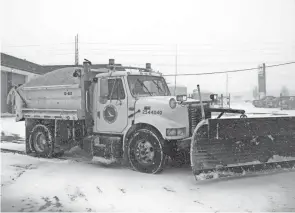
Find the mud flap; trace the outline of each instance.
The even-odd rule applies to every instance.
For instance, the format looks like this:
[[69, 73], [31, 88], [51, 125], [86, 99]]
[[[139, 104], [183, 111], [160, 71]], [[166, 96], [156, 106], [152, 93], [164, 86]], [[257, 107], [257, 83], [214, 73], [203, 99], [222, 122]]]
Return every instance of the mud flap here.
[[81, 144], [78, 146], [72, 148], [69, 152], [70, 153], [74, 155], [74, 157], [78, 157], [86, 159], [90, 161], [93, 159], [93, 145], [94, 137], [92, 136], [88, 136], [83, 139]]
[[273, 165], [293, 166], [295, 161], [295, 117], [270, 117], [268, 118], [254, 118], [232, 119], [210, 119], [205, 122], [200, 123], [193, 133], [191, 145], [191, 164], [194, 175], [198, 175], [204, 171], [221, 170], [229, 169], [234, 172], [239, 171], [243, 172], [243, 168], [256, 170]]

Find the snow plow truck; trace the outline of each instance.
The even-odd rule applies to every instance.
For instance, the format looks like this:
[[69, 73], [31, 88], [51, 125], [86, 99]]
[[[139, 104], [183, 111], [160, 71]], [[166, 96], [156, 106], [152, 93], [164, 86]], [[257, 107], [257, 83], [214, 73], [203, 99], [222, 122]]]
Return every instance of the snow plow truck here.
[[[145, 68], [116, 65], [114, 59], [110, 59], [105, 68], [93, 69], [90, 61], [85, 60], [82, 66], [76, 66], [58, 69], [38, 77], [15, 89], [14, 96], [14, 101], [16, 112], [16, 121], [25, 121], [26, 135], [26, 153], [30, 155], [49, 158], [61, 155], [74, 146], [78, 147], [88, 153], [91, 159], [96, 156], [108, 159], [116, 159], [127, 164], [132, 169], [139, 172], [155, 174], [161, 172], [165, 167], [167, 158], [184, 163], [188, 161], [191, 165], [195, 177], [201, 174], [207, 174], [213, 171], [221, 171], [233, 169], [242, 170], [256, 165], [265, 166], [276, 163], [292, 164], [295, 156], [295, 117], [282, 117], [248, 118], [243, 110], [236, 109], [210, 108], [210, 101], [203, 101], [200, 94], [200, 100], [189, 100], [185, 95], [171, 96], [165, 79], [160, 72], [153, 71], [149, 62]], [[223, 113], [230, 113], [237, 114], [238, 118], [222, 118]], [[220, 114], [216, 117], [212, 117], [212, 112]]]

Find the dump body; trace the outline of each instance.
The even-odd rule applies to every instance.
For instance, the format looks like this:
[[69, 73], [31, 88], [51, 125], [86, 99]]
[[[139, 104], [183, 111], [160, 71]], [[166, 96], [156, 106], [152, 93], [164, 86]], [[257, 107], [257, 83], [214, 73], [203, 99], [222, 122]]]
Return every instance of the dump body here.
[[[86, 100], [82, 100], [82, 90], [80, 84], [79, 78], [74, 77], [73, 74], [76, 70], [82, 68], [76, 67], [69, 67], [56, 70], [41, 76], [30, 81], [18, 88], [17, 90], [23, 102], [21, 109], [21, 113], [18, 114], [23, 114], [23, 117], [36, 117], [51, 116], [58, 118], [62, 115], [67, 116], [71, 116], [67, 118], [73, 120], [83, 119], [85, 116], [85, 109], [83, 102]], [[101, 72], [92, 72], [93, 77]]]

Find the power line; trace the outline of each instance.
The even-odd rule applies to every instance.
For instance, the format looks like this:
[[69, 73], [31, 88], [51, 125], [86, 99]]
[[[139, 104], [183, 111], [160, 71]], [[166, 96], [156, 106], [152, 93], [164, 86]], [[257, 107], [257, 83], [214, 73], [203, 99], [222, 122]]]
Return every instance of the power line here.
[[[100, 45], [118, 45], [123, 46], [127, 45], [134, 46], [169, 46], [173, 47], [177, 44], [173, 43], [169, 44], [157, 43], [153, 43], [149, 44], [145, 43], [117, 43], [99, 42], [81, 42], [81, 44], [87, 44], [85, 45], [91, 44], [91, 45], [95, 44]], [[194, 43], [190, 43], [192, 44], [178, 44], [176, 45], [183, 46], [214, 46], [219, 45], [221, 44], [207, 43], [198, 44]], [[271, 41], [267, 42], [263, 42], [260, 44], [269, 45], [277, 45], [286, 44], [286, 42], [280, 41]], [[246, 45], [250, 42], [240, 42], [237, 44], [241, 44]], [[294, 43], [295, 41], [293, 42], [290, 43]], [[226, 44], [225, 44], [226, 46], [228, 45]]]
[[[185, 73], [187, 74], [177, 74], [176, 76], [190, 76], [205, 75], [220, 74], [229, 73], [242, 72], [255, 70], [259, 69], [256, 67], [255, 68], [251, 68], [243, 69], [233, 70], [217, 72], [200, 73], [191, 74]], [[295, 60], [294, 62], [280, 63], [282, 64], [269, 65], [265, 67], [269, 67], [267, 68], [281, 66], [292, 64], [295, 64]], [[165, 75], [162, 76], [174, 76], [176, 75], [174, 74], [169, 74]]]
[[3, 47], [13, 48], [26, 47], [35, 47], [46, 46], [57, 45], [72, 44], [75, 42], [68, 42], [66, 43], [62, 43], [48, 44], [41, 44], [43, 45], [37, 44], [22, 45], [18, 46], [7, 46], [3, 45]]
[[284, 63], [272, 65], [265, 66], [268, 67], [274, 67], [281, 66], [285, 65], [294, 64], [295, 62], [286, 62], [288, 63]]
[[[143, 44], [137, 43], [138, 44], [132, 43], [111, 43], [95, 42], [81, 42], [81, 44], [91, 45], [95, 44], [102, 45], [113, 45], [124, 46], [128, 45], [133, 46], [175, 46], [175, 44], [151, 44], [141, 43]], [[204, 44], [200, 46], [206, 46], [211, 44]]]
[[[98, 42], [79, 42], [80, 45], [107, 45], [126, 46], [169, 46], [173, 49], [173, 46], [174, 48], [176, 44], [161, 44], [157, 43], [152, 44], [142, 43], [116, 43]], [[219, 44], [209, 43], [197, 44], [191, 43], [193, 44], [178, 44], [178, 46], [187, 47], [187, 46], [192, 47], [224, 47], [222, 46], [227, 47], [229, 46], [226, 44]], [[3, 47], [16, 47], [14, 48], [23, 47], [36, 47], [40, 46], [57, 45], [69, 44], [73, 44], [75, 42], [64, 42], [64, 43], [44, 44], [35, 44], [21, 45], [17, 45], [7, 46], [3, 45]], [[266, 44], [275, 44], [276, 46], [279, 45], [284, 45], [293, 46], [294, 48], [294, 44], [290, 45], [290, 43], [283, 44], [285, 43], [281, 42], [263, 42], [264, 46], [270, 46]], [[237, 44], [247, 45], [247, 43], [241, 42], [243, 43], [239, 43]], [[174, 50], [170, 50], [173, 51], [175, 51]]]

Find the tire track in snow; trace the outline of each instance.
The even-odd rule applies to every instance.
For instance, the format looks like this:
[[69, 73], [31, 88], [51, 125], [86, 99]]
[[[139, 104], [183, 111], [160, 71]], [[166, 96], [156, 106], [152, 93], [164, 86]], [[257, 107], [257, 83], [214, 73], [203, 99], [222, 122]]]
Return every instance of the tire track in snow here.
[[169, 192], [177, 192], [169, 187], [163, 187], [163, 189]]
[[20, 201], [26, 206], [24, 207], [23, 207], [18, 211], [23, 212], [36, 212], [45, 211], [47, 212], [52, 211], [57, 212], [61, 212], [65, 211], [63, 208], [63, 206], [57, 196], [52, 197], [54, 198], [45, 197], [41, 197], [42, 203], [41, 203], [34, 201], [30, 198], [24, 199]]
[[4, 187], [8, 185], [12, 184], [18, 180], [23, 174], [29, 170], [35, 169], [38, 167], [31, 164], [14, 164], [10, 165], [10, 166], [15, 168], [16, 174], [15, 174], [11, 176], [10, 177], [10, 181], [9, 181], [2, 183], [1, 182], [1, 187]]
[[85, 199], [83, 200], [88, 201], [87, 197], [86, 196], [81, 190], [80, 188], [76, 186], [75, 189], [71, 188], [73, 187], [68, 185], [65, 190], [67, 193], [67, 195], [71, 201], [75, 201], [79, 199]]

